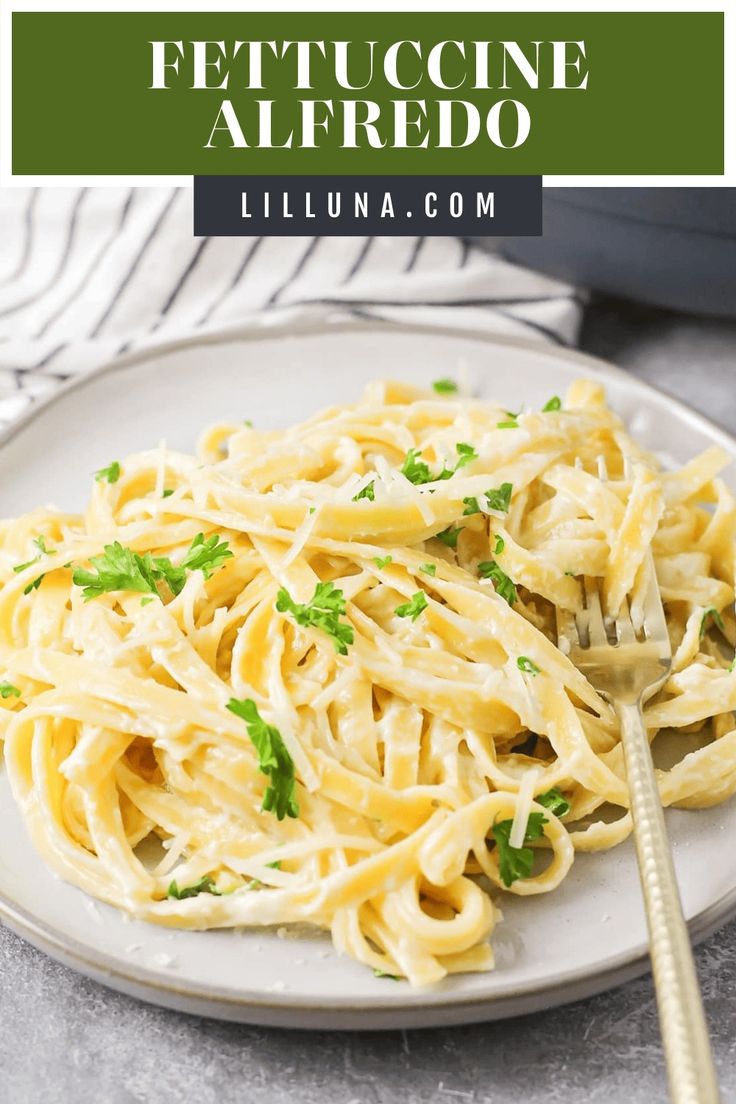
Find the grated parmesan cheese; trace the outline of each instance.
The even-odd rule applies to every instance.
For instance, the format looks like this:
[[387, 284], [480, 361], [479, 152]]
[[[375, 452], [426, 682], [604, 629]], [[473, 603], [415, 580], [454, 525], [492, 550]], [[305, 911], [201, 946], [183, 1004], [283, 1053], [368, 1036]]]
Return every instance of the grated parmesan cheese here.
[[523, 776], [518, 791], [516, 809], [509, 838], [510, 846], [516, 848], [523, 847], [536, 784], [539, 774], [536, 769], [530, 769]]

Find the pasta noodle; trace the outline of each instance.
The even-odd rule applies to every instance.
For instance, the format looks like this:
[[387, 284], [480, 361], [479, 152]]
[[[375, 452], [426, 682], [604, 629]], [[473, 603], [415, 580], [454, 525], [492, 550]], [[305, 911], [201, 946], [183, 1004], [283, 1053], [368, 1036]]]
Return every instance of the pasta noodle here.
[[222, 423], [204, 432], [195, 458], [158, 447], [99, 471], [84, 517], [43, 508], [0, 524], [0, 723], [12, 793], [39, 853], [63, 879], [137, 917], [177, 929], [306, 924], [330, 931], [336, 948], [379, 972], [430, 985], [449, 973], [490, 969], [499, 894], [533, 895], [553, 891], [569, 872], [575, 852], [610, 848], [631, 832], [623, 759], [613, 712], [556, 645], [555, 609], [580, 610], [583, 575], [597, 577], [611, 613], [628, 594], [634, 618], [642, 600], [644, 558], [651, 547], [673, 646], [673, 675], [645, 710], [650, 736], [668, 732], [675, 764], [658, 772], [663, 803], [692, 809], [725, 800], [736, 790], [736, 674], [732, 669], [736, 502], [718, 475], [730, 457], [713, 447], [678, 471], [665, 471], [630, 438], [596, 384], [580, 381], [542, 411], [513, 414], [461, 394], [424, 392], [399, 383], [374, 382], [354, 407], [334, 407], [282, 432]]

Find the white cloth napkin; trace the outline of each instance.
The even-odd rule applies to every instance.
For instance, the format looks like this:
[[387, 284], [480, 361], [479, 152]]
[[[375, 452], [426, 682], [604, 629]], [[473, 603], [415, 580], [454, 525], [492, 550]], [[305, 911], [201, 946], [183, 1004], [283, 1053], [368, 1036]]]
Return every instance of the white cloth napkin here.
[[193, 238], [192, 231], [192, 192], [187, 188], [0, 189], [0, 426], [14, 420], [31, 403], [71, 377], [89, 372], [125, 352], [226, 330], [243, 321], [272, 320], [301, 312], [339, 314], [462, 327], [572, 345], [577, 336], [584, 299], [571, 286], [533, 273], [453, 237], [321, 237]]

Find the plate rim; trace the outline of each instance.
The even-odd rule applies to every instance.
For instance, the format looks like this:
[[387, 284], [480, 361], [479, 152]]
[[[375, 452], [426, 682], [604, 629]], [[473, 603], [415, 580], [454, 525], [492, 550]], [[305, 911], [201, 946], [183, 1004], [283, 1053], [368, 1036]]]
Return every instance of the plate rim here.
[[[539, 1008], [550, 1008], [606, 990], [649, 970], [648, 944], [643, 941], [593, 966], [574, 967], [541, 983], [530, 978], [494, 995], [427, 989], [412, 1003], [338, 994], [319, 998], [297, 993], [234, 992], [192, 980], [180, 984], [134, 962], [124, 969], [118, 958], [66, 935], [15, 902], [0, 887], [0, 920], [19, 936], [53, 958], [102, 983], [148, 1001], [191, 1013], [193, 1003], [220, 1018], [309, 1029], [312, 1025], [293, 1018], [309, 1013], [325, 1016], [346, 1014], [345, 1022], [330, 1021], [331, 1029], [354, 1029], [358, 1018], [368, 1029], [393, 1029], [401, 1018], [413, 1019], [413, 1026], [503, 1018]], [[68, 394], [93, 385], [98, 379], [189, 348], [255, 340], [328, 336], [360, 332], [444, 337], [473, 341], [485, 346], [516, 349], [577, 363], [599, 383], [626, 381], [643, 396], [652, 396], [674, 409], [683, 421], [704, 430], [713, 442], [723, 445], [736, 460], [736, 435], [670, 394], [604, 360], [568, 346], [450, 324], [435, 325], [404, 320], [304, 317], [256, 320], [155, 344], [108, 361], [88, 373], [72, 378], [36, 402], [0, 432], [0, 468], [5, 448], [29, 425]], [[692, 942], [699, 943], [736, 916], [736, 889], [736, 884], [687, 922]]]

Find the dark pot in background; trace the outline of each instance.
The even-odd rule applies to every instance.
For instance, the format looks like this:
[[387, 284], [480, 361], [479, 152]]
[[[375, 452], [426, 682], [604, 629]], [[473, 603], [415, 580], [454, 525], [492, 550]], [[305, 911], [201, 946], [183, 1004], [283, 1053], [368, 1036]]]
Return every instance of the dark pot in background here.
[[544, 236], [492, 239], [503, 256], [548, 274], [601, 292], [674, 309], [736, 318], [736, 189], [732, 188], [544, 188]]

